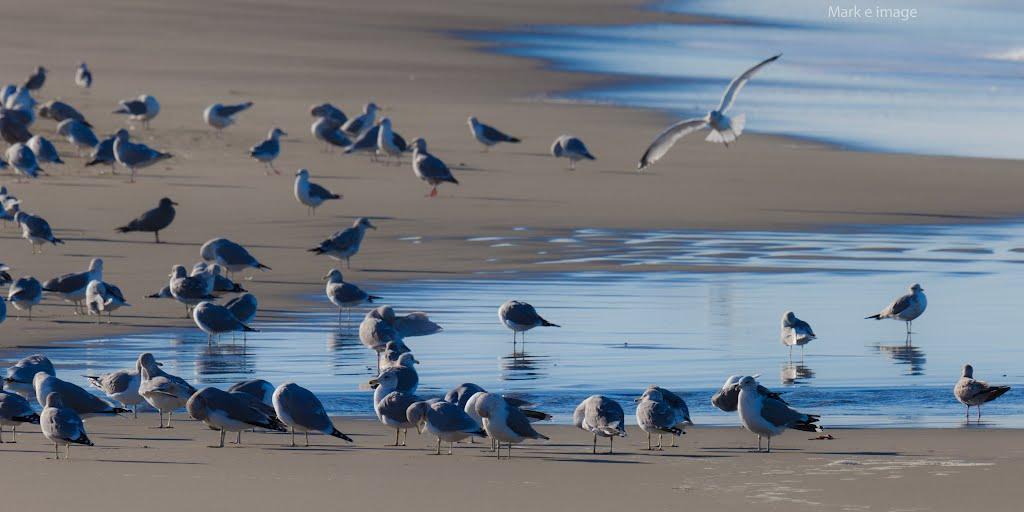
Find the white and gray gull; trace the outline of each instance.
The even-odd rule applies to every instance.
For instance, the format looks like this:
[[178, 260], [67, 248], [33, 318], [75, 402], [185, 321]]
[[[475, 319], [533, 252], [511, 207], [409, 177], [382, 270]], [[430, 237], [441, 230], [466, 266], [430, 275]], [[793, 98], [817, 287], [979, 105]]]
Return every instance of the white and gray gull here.
[[131, 120], [140, 121], [144, 128], [149, 128], [150, 121], [156, 117], [160, 111], [160, 105], [156, 98], [150, 95], [143, 94], [134, 99], [124, 100], [120, 102], [120, 107], [112, 112], [118, 114], [128, 115]]
[[614, 437], [627, 437], [623, 407], [616, 401], [601, 395], [592, 395], [580, 403], [573, 412], [573, 424], [578, 428], [593, 434], [592, 453], [597, 454], [597, 440], [598, 436], [609, 438], [609, 453], [613, 453]]
[[333, 233], [330, 237], [320, 242], [319, 246], [307, 251], [319, 255], [323, 254], [333, 259], [346, 262], [347, 268], [351, 268], [350, 263], [350, 258], [358, 253], [367, 228], [376, 230], [376, 228], [367, 217], [360, 217], [354, 221], [352, 227]]
[[216, 129], [218, 134], [222, 130], [235, 123], [235, 116], [253, 106], [253, 102], [249, 101], [244, 103], [229, 105], [225, 105], [218, 103], [213, 104], [206, 108], [203, 113], [203, 120], [210, 126]]
[[65, 445], [65, 460], [70, 457], [70, 444], [80, 444], [88, 446], [94, 445], [86, 433], [82, 419], [73, 408], [66, 407], [62, 396], [56, 392], [52, 392], [44, 399], [44, 406], [40, 418], [40, 426], [42, 434], [50, 441], [54, 443], [55, 451], [55, 460], [59, 458], [59, 448], [61, 444]]
[[141, 143], [134, 143], [130, 141], [130, 136], [127, 130], [122, 129], [117, 132], [113, 148], [114, 154], [116, 161], [130, 171], [130, 182], [134, 182], [137, 169], [148, 167], [157, 163], [172, 158], [171, 154], [163, 152], [153, 149], [146, 145]]
[[[184, 407], [189, 398], [196, 392], [195, 388], [182, 378], [168, 373], [162, 370], [152, 354], [147, 352], [140, 355], [137, 361], [137, 366], [140, 370], [140, 380], [139, 393], [147, 403], [159, 411], [159, 428], [172, 428], [171, 423], [174, 410]], [[165, 412], [168, 416], [166, 427], [163, 421]]]
[[287, 432], [287, 427], [276, 416], [245, 397], [252, 398], [247, 394], [231, 393], [212, 387], [206, 387], [195, 393], [186, 403], [186, 409], [193, 418], [203, 422], [213, 429], [220, 432], [219, 446], [210, 446], [216, 448], [224, 448], [225, 433], [229, 431], [236, 432], [257, 428], [282, 432]]
[[486, 151], [492, 146], [501, 143], [520, 143], [520, 139], [506, 134], [491, 126], [479, 122], [476, 117], [472, 116], [468, 118], [467, 122], [475, 139], [484, 146], [484, 151]]
[[428, 152], [426, 141], [421, 138], [417, 138], [412, 142], [413, 152], [412, 164], [415, 175], [420, 179], [433, 187], [427, 197], [436, 197], [438, 193], [437, 187], [443, 183], [452, 183], [458, 185], [458, 181], [452, 174], [448, 166], [441, 160]]
[[590, 152], [582, 141], [578, 137], [570, 135], [560, 135], [554, 142], [551, 149], [552, 155], [557, 158], [567, 158], [570, 162], [570, 169], [575, 169], [576, 162], [582, 160], [594, 160], [596, 159]]
[[791, 408], [783, 401], [762, 394], [755, 379], [750, 376], [745, 376], [739, 380], [738, 414], [742, 424], [749, 431], [758, 436], [758, 451], [761, 451], [761, 437], [767, 437], [767, 452], [770, 452], [770, 443], [772, 437], [780, 435], [788, 429], [793, 429], [808, 432], [818, 432], [823, 429], [817, 424], [820, 416], [801, 413]]
[[270, 130], [266, 139], [258, 144], [250, 148], [249, 153], [250, 157], [265, 164], [267, 168], [265, 173], [268, 175], [272, 172], [276, 175], [281, 173], [274, 167], [273, 162], [280, 154], [280, 137], [288, 134], [280, 129], [275, 127]]
[[865, 317], [865, 319], [874, 319], [879, 320], [888, 318], [896, 320], [904, 321], [906, 324], [907, 335], [911, 334], [912, 321], [922, 315], [927, 306], [927, 299], [922, 288], [919, 284], [915, 283], [909, 287], [908, 293], [898, 298], [880, 312], [876, 314]]
[[305, 433], [305, 445], [309, 447], [309, 433], [314, 432], [339, 438], [349, 442], [354, 442], [351, 438], [340, 431], [336, 428], [320, 400], [311, 391], [294, 383], [284, 383], [273, 392], [272, 402], [278, 418], [289, 427], [291, 434], [291, 446], [295, 446], [295, 432]]
[[309, 171], [306, 169], [300, 169], [296, 174], [296, 178], [294, 184], [294, 194], [297, 201], [301, 204], [307, 206], [309, 215], [315, 215], [315, 209], [326, 201], [342, 199], [342, 195], [331, 192], [319, 184], [314, 183], [309, 181]]
[[981, 407], [983, 404], [994, 400], [1010, 390], [1010, 386], [993, 386], [984, 381], [974, 379], [974, 369], [972, 365], [966, 364], [963, 368], [961, 377], [954, 386], [954, 396], [958, 401], [966, 406], [966, 417], [969, 422], [970, 417], [969, 412], [971, 406], [975, 406], [978, 412], [977, 417], [980, 422], [981, 416]]
[[62, 297], [65, 301], [73, 303], [76, 309], [76, 314], [85, 314], [83, 303], [88, 285], [93, 280], [103, 281], [103, 259], [94, 257], [89, 264], [89, 268], [85, 271], [64, 274], [44, 282], [42, 288], [43, 292], [54, 293]]

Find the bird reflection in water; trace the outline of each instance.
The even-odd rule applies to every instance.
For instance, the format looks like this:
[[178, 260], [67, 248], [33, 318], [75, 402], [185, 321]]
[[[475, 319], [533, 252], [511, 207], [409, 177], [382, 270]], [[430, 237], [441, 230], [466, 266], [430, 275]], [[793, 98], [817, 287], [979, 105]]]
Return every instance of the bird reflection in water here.
[[916, 376], [924, 374], [924, 366], [926, 362], [926, 355], [920, 348], [912, 345], [909, 334], [904, 344], [886, 345], [875, 345], [878, 351], [886, 355], [898, 365], [906, 365], [909, 367], [907, 375]]
[[374, 365], [371, 353], [361, 343], [357, 334], [351, 330], [342, 327], [329, 331], [327, 338], [326, 349], [329, 354], [331, 366], [335, 371], [334, 375], [345, 375], [352, 374], [354, 370], [370, 369], [370, 374], [374, 373]]
[[522, 351], [518, 352], [514, 351], [510, 354], [502, 357], [500, 361], [501, 367], [501, 380], [509, 381], [530, 380], [537, 380], [546, 377], [547, 373], [543, 370], [550, 365], [550, 356], [535, 356]]
[[217, 376], [237, 374], [250, 374], [249, 356], [245, 346], [240, 344], [222, 344], [208, 346], [198, 354], [195, 362], [196, 376]]
[[783, 365], [780, 373], [782, 385], [790, 385], [800, 383], [801, 381], [813, 379], [816, 373], [802, 362], [796, 363], [788, 362]]

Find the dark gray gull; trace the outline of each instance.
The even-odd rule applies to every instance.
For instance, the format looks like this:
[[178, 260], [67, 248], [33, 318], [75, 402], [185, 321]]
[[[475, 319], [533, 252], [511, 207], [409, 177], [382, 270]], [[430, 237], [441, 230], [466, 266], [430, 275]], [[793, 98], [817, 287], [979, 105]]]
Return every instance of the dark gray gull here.
[[115, 174], [116, 157], [114, 153], [114, 144], [116, 140], [116, 134], [108, 137], [99, 142], [93, 149], [90, 156], [90, 160], [84, 165], [88, 167], [101, 164], [109, 165], [111, 173]]
[[514, 344], [516, 341], [516, 333], [524, 332], [539, 326], [548, 327], [559, 327], [561, 326], [548, 321], [539, 315], [533, 306], [527, 303], [514, 300], [510, 300], [500, 306], [498, 313], [500, 322], [514, 332]]
[[87, 285], [85, 296], [85, 306], [89, 314], [97, 316], [97, 325], [101, 322], [103, 313], [106, 313], [109, 322], [113, 312], [119, 308], [132, 306], [126, 300], [120, 288], [113, 284], [98, 280], [93, 280]]
[[24, 143], [28, 141], [33, 135], [20, 117], [12, 111], [4, 109], [0, 109], [0, 137], [9, 144]]
[[506, 134], [498, 130], [493, 127], [479, 122], [476, 117], [470, 115], [467, 122], [475, 139], [484, 146], [486, 152], [492, 146], [501, 143], [520, 143], [520, 139]]
[[61, 444], [65, 445], [65, 460], [70, 459], [70, 445], [75, 444], [80, 444], [88, 446], [94, 445], [86, 433], [82, 419], [73, 408], [66, 407], [64, 398], [58, 393], [52, 392], [44, 400], [44, 406], [40, 418], [40, 426], [42, 434], [50, 441], [54, 443], [55, 449], [55, 460], [59, 459], [59, 448]]
[[48, 222], [41, 217], [33, 215], [23, 211], [19, 211], [14, 215], [14, 220], [22, 228], [22, 237], [29, 241], [33, 247], [33, 254], [42, 252], [41, 246], [47, 243], [55, 245], [60, 244], [64, 244], [64, 241], [54, 236], [51, 228]]
[[77, 272], [67, 273], [45, 281], [41, 288], [45, 292], [58, 294], [65, 301], [75, 303], [76, 313], [85, 313], [82, 303], [85, 299], [86, 289], [90, 281], [96, 280], [103, 281], [103, 260], [99, 258], [94, 258], [90, 261], [88, 270]]
[[469, 437], [487, 437], [486, 433], [479, 424], [462, 409], [456, 405], [443, 401], [419, 401], [410, 406], [407, 411], [407, 416], [410, 422], [416, 424], [418, 430], [422, 429], [434, 435], [437, 439], [436, 455], [440, 455], [442, 440], [449, 443], [448, 455], [452, 455], [454, 443], [461, 441]]
[[663, 398], [661, 391], [655, 388], [648, 388], [638, 401], [637, 408], [635, 413], [638, 425], [648, 436], [648, 450], [653, 450], [651, 438], [653, 434], [659, 434], [658, 450], [663, 450], [663, 435], [667, 433], [677, 437], [686, 433], [676, 426], [679, 418], [676, 412]]
[[210, 447], [223, 448], [225, 436], [227, 431], [238, 432], [254, 428], [260, 428], [282, 432], [287, 432], [287, 427], [278, 418], [243, 398], [250, 395], [230, 393], [213, 387], [206, 387], [197, 392], [187, 401], [186, 408], [190, 415], [195, 419], [203, 422], [213, 429], [220, 431], [220, 440], [219, 445]]
[[379, 108], [375, 103], [371, 102], [365, 105], [361, 115], [350, 119], [343, 123], [342, 130], [345, 134], [352, 138], [358, 138], [375, 126], [375, 122], [376, 114]]
[[370, 380], [369, 384], [374, 391], [374, 410], [377, 417], [383, 424], [396, 430], [395, 443], [391, 446], [399, 446], [399, 435], [401, 431], [405, 430], [405, 439], [400, 445], [405, 447], [407, 440], [408, 428], [417, 426], [408, 419], [407, 410], [414, 403], [422, 400], [414, 394], [406, 393], [396, 390], [398, 383], [398, 375], [387, 371], [376, 378]]
[[16, 280], [10, 285], [7, 302], [11, 303], [18, 311], [28, 310], [28, 319], [32, 320], [32, 308], [41, 302], [42, 294], [42, 287], [39, 281], [30, 275]]
[[87, 65], [86, 62], [82, 61], [76, 70], [75, 79], [75, 84], [81, 88], [88, 89], [91, 87], [93, 80], [92, 74]]
[[312, 106], [310, 110], [311, 116], [318, 118], [325, 118], [342, 125], [347, 122], [348, 118], [341, 109], [328, 102]]
[[112, 112], [116, 114], [128, 115], [131, 120], [142, 122], [144, 128], [149, 128], [150, 121], [158, 115], [160, 111], [160, 105], [156, 98], [150, 95], [142, 94], [138, 98], [120, 101], [120, 107]]
[[98, 416], [109, 416], [129, 412], [127, 409], [115, 406], [91, 393], [78, 385], [64, 381], [54, 376], [39, 372], [33, 379], [33, 384], [36, 396], [41, 406], [45, 405], [45, 397], [54, 392], [58, 393], [64, 401], [64, 405], [72, 409], [83, 418]]
[[207, 301], [203, 301], [196, 305], [192, 312], [192, 316], [196, 326], [208, 335], [208, 343], [212, 343], [214, 336], [229, 332], [258, 332], [258, 330], [247, 325], [235, 317], [226, 307]]
[[15, 169], [18, 175], [18, 181], [20, 182], [22, 177], [32, 179], [38, 177], [39, 174], [45, 172], [39, 165], [35, 152], [27, 145], [19, 142], [12, 145], [7, 149], [5, 154], [8, 164]]
[[117, 228], [116, 231], [121, 233], [138, 232], [150, 232], [154, 233], [155, 239], [155, 243], [161, 243], [159, 237], [159, 232], [167, 228], [173, 221], [176, 215], [176, 211], [174, 206], [179, 205], [168, 197], [161, 198], [156, 208], [151, 209], [145, 212], [125, 225]]
[[328, 238], [322, 241], [319, 246], [308, 250], [318, 255], [324, 254], [340, 262], [344, 260], [350, 269], [350, 258], [358, 253], [367, 228], [377, 230], [367, 217], [360, 217], [354, 221], [352, 227], [334, 233]]
[[280, 129], [276, 127], [270, 130], [266, 139], [260, 143], [250, 148], [249, 156], [263, 163], [267, 166], [266, 174], [270, 174], [271, 170], [275, 174], [281, 174], [274, 166], [273, 161], [280, 155], [280, 143], [279, 138], [288, 134]]
[[229, 392], [235, 392], [246, 393], [267, 405], [273, 406], [272, 398], [276, 388], [268, 381], [261, 379], [249, 379], [232, 384], [227, 390]]
[[316, 139], [325, 143], [325, 152], [330, 152], [333, 147], [346, 148], [352, 144], [352, 140], [347, 137], [341, 130], [341, 123], [331, 117], [318, 117], [311, 126], [311, 132]]
[[963, 368], [961, 377], [954, 386], [954, 396], [958, 401], [966, 406], [966, 417], [969, 422], [970, 417], [969, 412], [971, 406], [975, 406], [978, 412], [977, 417], [980, 422], [981, 416], [981, 407], [983, 404], [994, 400], [1010, 390], [1010, 386], [993, 386], [984, 381], [973, 379], [974, 369], [972, 365], [966, 364]]
[[578, 428], [593, 434], [593, 444], [592, 453], [597, 454], [597, 440], [598, 436], [609, 438], [609, 453], [613, 453], [614, 437], [626, 437], [625, 420], [623, 408], [617, 401], [600, 395], [592, 395], [581, 402], [573, 412], [573, 424]]
[[350, 442], [354, 442], [351, 438], [337, 429], [326, 412], [320, 400], [310, 391], [294, 383], [284, 383], [273, 392], [272, 403], [277, 416], [291, 430], [291, 446], [295, 446], [295, 432], [305, 433], [305, 445], [309, 447], [309, 432], [316, 432], [335, 437]]
[[50, 375], [56, 375], [55, 369], [51, 361], [44, 354], [33, 354], [23, 358], [7, 369], [6, 376], [3, 382], [3, 388], [7, 390], [12, 391], [29, 400], [36, 400], [33, 379], [36, 374], [41, 372]]
[[77, 119], [66, 119], [58, 124], [56, 131], [75, 147], [79, 155], [86, 151], [91, 152], [100, 143], [92, 128], [83, 122]]
[[[733, 375], [728, 378], [720, 389], [711, 398], [712, 405], [724, 412], [736, 412], [738, 405], [739, 389], [739, 383], [743, 376], [741, 375]], [[779, 394], [771, 391], [763, 386], [759, 385], [758, 392], [765, 396], [786, 403]]]
[[223, 105], [219, 103], [212, 104], [203, 111], [203, 120], [210, 126], [216, 129], [218, 133], [229, 126], [234, 124], [236, 115], [252, 107], [253, 102], [249, 101], [244, 103], [229, 105]]
[[432, 190], [427, 197], [434, 197], [438, 195], [437, 187], [443, 183], [452, 183], [458, 185], [459, 183], [452, 174], [448, 166], [438, 158], [428, 152], [425, 140], [421, 138], [417, 138], [412, 142], [413, 152], [412, 164], [414, 172], [417, 177], [432, 186]]
[[570, 162], [570, 169], [575, 169], [576, 162], [582, 160], [594, 160], [596, 159], [589, 151], [583, 142], [577, 137], [570, 135], [560, 135], [554, 142], [551, 149], [551, 154], [557, 158], [567, 158]]
[[656, 162], [661, 158], [673, 147], [675, 143], [689, 133], [706, 128], [711, 130], [705, 140], [709, 142], [721, 143], [726, 146], [737, 139], [743, 131], [745, 124], [745, 114], [731, 116], [725, 115], [734, 103], [736, 97], [749, 80], [764, 67], [780, 58], [781, 53], [767, 59], [748, 69], [729, 84], [721, 99], [719, 106], [702, 117], [683, 120], [670, 126], [661, 132], [647, 148], [638, 163], [638, 168], [642, 170]]
[[32, 91], [36, 91], [42, 88], [46, 80], [47, 69], [42, 66], [38, 66], [33, 74], [24, 82], [23, 87], [27, 90]]
[[252, 256], [246, 248], [239, 244], [225, 238], [218, 238], [207, 241], [200, 249], [200, 256], [204, 261], [216, 263], [232, 273], [240, 272], [249, 268], [254, 268], [263, 271], [271, 270], [271, 268], [261, 263]]
[[330, 191], [318, 184], [309, 181], [309, 171], [306, 169], [300, 169], [296, 174], [294, 186], [294, 194], [296, 199], [299, 203], [308, 207], [308, 214], [315, 215], [315, 209], [328, 200], [335, 200], [342, 199], [342, 195], [334, 193]]
[[780, 435], [788, 429], [793, 429], [808, 432], [820, 432], [823, 428], [816, 424], [819, 420], [820, 416], [801, 413], [791, 408], [783, 401], [768, 397], [760, 393], [758, 384], [752, 376], [745, 376], [738, 381], [740, 389], [737, 412], [744, 427], [758, 436], [758, 451], [761, 452], [761, 437], [767, 437], [767, 452], [770, 452], [770, 441], [772, 437]]
[[47, 163], [64, 164], [55, 146], [50, 141], [39, 135], [34, 135], [26, 144], [34, 153], [38, 162]]
[[58, 123], [68, 119], [75, 119], [83, 123], [87, 126], [91, 127], [82, 113], [69, 104], [58, 100], [54, 100], [41, 104], [38, 108], [37, 112], [40, 117], [52, 120]]
[[138, 404], [143, 403], [145, 399], [138, 393], [141, 382], [141, 363], [137, 360], [135, 367], [131, 369], [123, 369], [94, 376], [86, 375], [89, 385], [101, 391], [109, 398], [119, 403], [126, 408], [131, 407], [133, 412], [133, 417], [137, 417]]
[[483, 426], [486, 432], [497, 444], [496, 456], [501, 459], [501, 447], [502, 443], [508, 444], [508, 458], [511, 458], [511, 452], [512, 444], [520, 443], [528, 439], [541, 439], [548, 440], [549, 438], [535, 430], [528, 419], [519, 408], [509, 403], [504, 397], [491, 393], [478, 393], [476, 397], [475, 409], [482, 421]]
[[915, 283], [909, 287], [908, 293], [898, 298], [877, 314], [866, 317], [864, 319], [874, 319], [879, 320], [888, 318], [896, 320], [904, 321], [906, 324], [907, 335], [911, 334], [912, 322], [924, 312], [927, 306], [927, 299], [922, 288], [919, 284]]
[[201, 276], [189, 276], [184, 266], [180, 265], [174, 265], [169, 276], [169, 290], [173, 298], [185, 305], [186, 311], [186, 318], [190, 315], [192, 307], [204, 301], [216, 299], [207, 290], [205, 279]]
[[[162, 370], [152, 354], [147, 352], [140, 355], [137, 361], [137, 365], [140, 369], [141, 380], [139, 390], [140, 395], [153, 407], [159, 411], [159, 428], [172, 428], [171, 423], [174, 410], [184, 407], [187, 401], [195, 392], [195, 388], [182, 378], [168, 373]], [[163, 418], [165, 413], [169, 414], [166, 426], [164, 425]]]
[[131, 142], [129, 133], [126, 129], [122, 129], [117, 132], [113, 148], [116, 161], [130, 171], [130, 182], [134, 182], [137, 169], [145, 168], [172, 157], [171, 154], [162, 152], [151, 148], [144, 144]]
[[18, 394], [0, 391], [0, 443], [4, 442], [2, 438], [3, 426], [8, 426], [12, 427], [12, 443], [16, 442], [16, 430], [19, 425], [26, 424], [39, 424], [39, 415], [34, 412], [29, 401]]

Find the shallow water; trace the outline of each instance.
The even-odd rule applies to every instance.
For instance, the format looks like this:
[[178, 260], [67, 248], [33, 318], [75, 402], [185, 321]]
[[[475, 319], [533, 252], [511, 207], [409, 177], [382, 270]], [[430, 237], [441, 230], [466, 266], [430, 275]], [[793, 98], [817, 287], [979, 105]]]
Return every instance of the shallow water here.
[[[732, 112], [747, 114], [747, 130], [800, 136], [871, 150], [947, 155], [1024, 158], [1024, 149], [1013, 135], [1024, 104], [1024, 83], [1019, 79], [1024, 65], [1024, 48], [1018, 35], [1024, 16], [1017, 2], [949, 0], [913, 3], [837, 1], [811, 2], [792, 0], [672, 0], [659, 6], [666, 10], [728, 19], [728, 23], [706, 25], [653, 25], [598, 27], [532, 27], [520, 33], [472, 35], [498, 44], [498, 51], [549, 60], [562, 69], [608, 73], [627, 78], [612, 87], [571, 93], [567, 98], [670, 110], [682, 116], [702, 116], [716, 106], [728, 82], [742, 71], [777, 52], [784, 58], [761, 72], [741, 93]], [[839, 17], [829, 12], [829, 6], [877, 10], [881, 8], [917, 8], [917, 17]]]
[[[520, 273], [497, 279], [429, 280], [365, 286], [401, 311], [423, 309], [446, 328], [442, 334], [407, 341], [420, 361], [421, 395], [435, 395], [468, 380], [492, 390], [528, 396], [565, 422], [580, 399], [597, 392], [619, 398], [631, 413], [631, 399], [653, 382], [683, 393], [698, 424], [736, 424], [736, 417], [712, 410], [707, 399], [730, 373], [760, 374], [762, 383], [782, 392], [800, 409], [825, 415], [827, 425], [954, 427], [961, 424], [963, 410], [950, 393], [964, 362], [974, 363], [979, 378], [1014, 385], [1024, 382], [1024, 346], [1015, 322], [1024, 274], [1024, 224], [882, 229], [853, 228], [828, 233], [736, 232], [665, 232], [631, 233], [582, 229], [570, 235], [571, 245], [521, 228], [480, 238], [476, 243], [533, 244], [556, 261], [598, 257], [621, 265], [623, 271], [564, 274]], [[320, 393], [332, 413], [371, 414], [367, 380], [373, 376], [374, 356], [359, 343], [356, 332], [359, 315], [339, 328], [337, 315], [325, 306], [284, 323], [258, 324], [265, 331], [232, 343], [230, 335], [208, 348], [205, 336], [195, 330], [88, 340], [46, 350], [63, 378], [84, 384], [82, 376], [129, 366], [141, 351], [153, 351], [169, 371], [202, 385], [226, 386], [238, 380], [260, 376], [277, 384], [291, 379]], [[514, 356], [510, 332], [497, 323], [496, 307], [511, 297], [533, 303], [544, 316], [564, 327], [534, 329]], [[863, 320], [917, 281], [929, 295], [929, 309], [914, 326], [915, 334], [908, 345], [901, 322]], [[811, 323], [820, 337], [791, 358], [778, 339], [779, 317], [788, 308]], [[1024, 396], [1015, 389], [985, 409], [986, 426], [1024, 427]], [[700, 271], [628, 272], [668, 264], [690, 264]], [[0, 353], [0, 360], [9, 361], [32, 352], [29, 348]]]

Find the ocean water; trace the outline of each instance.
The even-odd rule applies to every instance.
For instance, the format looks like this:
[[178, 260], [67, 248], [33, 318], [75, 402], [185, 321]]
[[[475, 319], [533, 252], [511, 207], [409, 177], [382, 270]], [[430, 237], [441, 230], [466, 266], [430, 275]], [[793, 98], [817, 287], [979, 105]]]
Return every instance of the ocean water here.
[[[622, 78], [612, 87], [565, 93], [564, 98], [577, 101], [602, 102], [667, 110], [682, 117], [701, 116], [716, 106], [730, 79], [764, 58], [782, 52], [782, 59], [761, 71], [741, 93], [731, 112], [747, 114], [747, 130], [824, 140], [854, 149], [891, 152], [1024, 159], [1024, 146], [1018, 143], [1016, 124], [1024, 108], [1024, 46], [1019, 27], [1024, 26], [1024, 10], [1018, 2], [1006, 0], [938, 0], [927, 2], [883, 2], [772, 0], [671, 0], [656, 7], [665, 11], [704, 15], [724, 22], [707, 25], [658, 24], [634, 26], [594, 27], [538, 26], [507, 34], [475, 34], [470, 36], [494, 43], [499, 52], [545, 59], [560, 69], [609, 73]], [[859, 15], [838, 16], [838, 8], [859, 9]]]
[[[633, 400], [650, 383], [679, 391], [688, 401], [696, 423], [737, 425], [736, 417], [710, 408], [709, 397], [729, 374], [759, 374], [762, 384], [781, 392], [799, 409], [823, 415], [826, 426], [962, 426], [963, 409], [950, 392], [964, 362], [974, 363], [979, 378], [1018, 387], [986, 408], [983, 426], [1024, 427], [1024, 341], [1016, 324], [1024, 285], [1024, 224], [978, 226], [891, 228], [850, 227], [841, 231], [814, 233], [762, 232], [624, 232], [584, 229], [553, 240], [523, 227], [474, 239], [489, 246], [497, 258], [508, 244], [529, 245], [548, 256], [533, 268], [495, 278], [418, 281], [363, 285], [400, 311], [425, 310], [446, 329], [442, 334], [408, 340], [420, 362], [421, 396], [436, 396], [463, 382], [475, 382], [490, 390], [525, 396], [566, 422], [578, 401], [597, 392], [620, 399], [630, 414]], [[332, 413], [371, 415], [371, 394], [365, 383], [374, 376], [374, 355], [357, 341], [358, 314], [342, 324], [324, 299], [324, 305], [283, 323], [256, 323], [263, 331], [246, 338], [225, 336], [212, 347], [197, 329], [84, 340], [45, 350], [58, 367], [58, 376], [84, 385], [84, 376], [132, 365], [139, 352], [152, 351], [168, 370], [200, 385], [227, 386], [239, 380], [257, 377], [276, 383], [295, 381], [319, 393]], [[908, 341], [902, 322], [865, 320], [916, 281], [924, 286], [930, 305]], [[511, 297], [533, 303], [544, 316], [563, 327], [534, 329], [514, 351], [510, 332], [497, 322], [497, 306]], [[812, 324], [820, 338], [791, 355], [779, 340], [779, 319], [787, 308]], [[546, 263], [582, 259], [602, 259], [620, 269], [612, 272], [544, 273]], [[40, 349], [29, 347], [0, 352], [0, 362], [9, 362]], [[681, 261], [691, 264], [691, 271], [652, 271]]]

